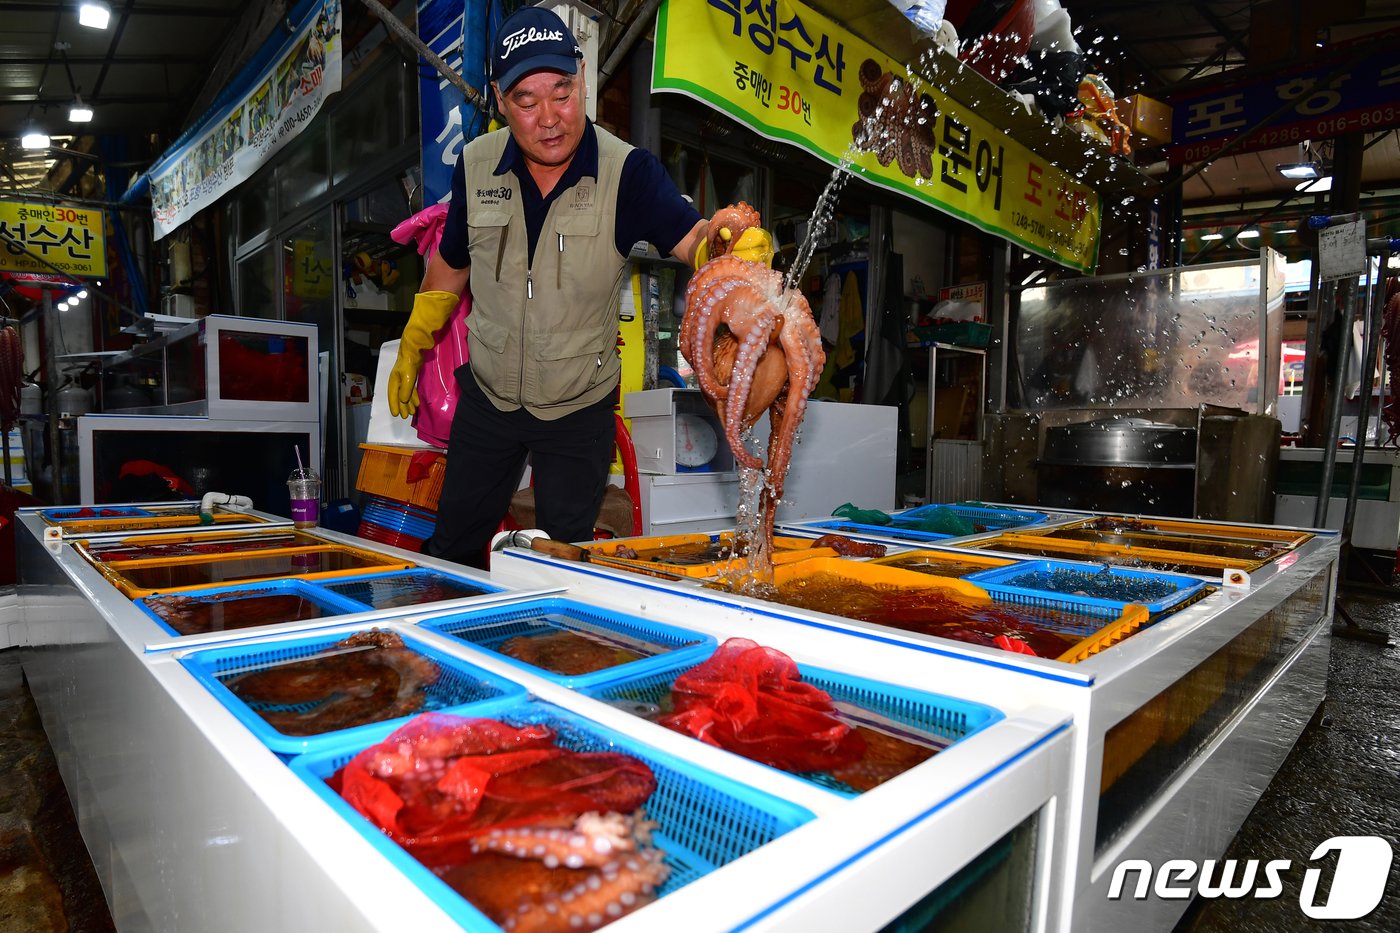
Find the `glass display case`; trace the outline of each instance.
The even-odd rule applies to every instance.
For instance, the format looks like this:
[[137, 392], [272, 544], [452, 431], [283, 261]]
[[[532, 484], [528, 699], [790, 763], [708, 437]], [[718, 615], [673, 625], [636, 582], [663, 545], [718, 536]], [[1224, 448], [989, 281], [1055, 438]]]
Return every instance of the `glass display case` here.
[[209, 315], [113, 358], [104, 366], [102, 402], [103, 412], [194, 415], [220, 419], [318, 421], [318, 340], [315, 326], [300, 323], [218, 315]]

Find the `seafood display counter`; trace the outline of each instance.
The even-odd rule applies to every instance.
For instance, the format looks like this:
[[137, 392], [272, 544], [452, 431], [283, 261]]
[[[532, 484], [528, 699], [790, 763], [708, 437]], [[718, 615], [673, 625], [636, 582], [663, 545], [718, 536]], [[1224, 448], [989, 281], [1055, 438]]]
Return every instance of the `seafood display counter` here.
[[[975, 929], [1054, 929], [1063, 910], [1055, 879], [1065, 852], [1073, 728], [1067, 715], [1028, 696], [996, 698], [974, 684], [959, 685], [956, 660], [924, 657], [895, 645], [719, 612], [713, 618], [629, 604], [628, 587], [611, 586], [613, 600], [483, 574], [330, 532], [200, 530], [125, 538], [45, 537], [45, 518], [33, 511], [18, 515], [22, 662], [118, 929], [491, 930], [563, 919], [552, 928], [686, 929], [703, 915], [707, 928], [759, 930], [921, 928], [933, 917]], [[833, 758], [772, 758], [770, 743], [708, 745], [666, 719], [696, 711], [677, 697], [717, 669], [757, 650], [765, 667], [782, 660], [784, 695], [825, 696], [820, 722], [841, 726]], [[441, 809], [416, 809], [414, 793], [452, 794], [490, 761], [489, 741], [505, 742], [509, 786], [530, 788], [537, 766], [568, 771], [546, 804], [565, 813], [586, 772], [615, 812], [581, 814], [569, 831], [507, 827], [478, 835], [469, 858], [442, 833], [425, 843], [408, 830]], [[600, 852], [616, 844], [625, 858], [574, 870], [572, 833]], [[412, 787], [391, 765], [410, 749], [432, 777]], [[582, 871], [578, 886], [552, 898], [553, 872]], [[181, 573], [152, 588], [132, 570], [173, 567]], [[332, 551], [379, 563], [326, 569], [321, 558]], [[401, 813], [375, 804], [392, 791], [410, 803]], [[359, 686], [314, 699], [325, 680]], [[541, 901], [513, 906], [513, 896], [542, 887]], [[472, 815], [505, 806], [488, 792]], [[268, 555], [309, 560], [272, 568]], [[260, 561], [233, 574], [219, 563]], [[465, 597], [444, 583], [483, 591]]]
[[1171, 929], [1187, 904], [1179, 899], [1107, 899], [1113, 868], [1125, 859], [1218, 858], [1318, 707], [1325, 691], [1339, 547], [1337, 536], [1321, 531], [1079, 514], [1060, 521], [899, 548], [873, 561], [821, 558], [775, 565], [776, 601], [738, 595], [718, 579], [641, 577], [613, 564], [575, 562], [511, 547], [493, 559], [493, 576], [516, 585], [563, 584], [573, 594], [626, 611], [682, 619], [699, 631], [730, 628], [780, 640], [794, 631], [846, 658], [868, 645], [894, 647], [920, 686], [952, 694], [996, 697], [992, 704], [1041, 704], [1065, 711], [1075, 723], [1069, 805], [1063, 813], [1069, 838], [1066, 859], [1054, 872], [1061, 892], [1057, 929]]

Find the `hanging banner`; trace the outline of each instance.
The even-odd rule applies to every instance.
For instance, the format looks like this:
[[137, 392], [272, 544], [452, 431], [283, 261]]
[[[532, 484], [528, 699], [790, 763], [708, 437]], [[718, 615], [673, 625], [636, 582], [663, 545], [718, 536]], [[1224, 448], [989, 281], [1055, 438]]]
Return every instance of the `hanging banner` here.
[[56, 277], [55, 267], [70, 276], [97, 278], [107, 274], [103, 215], [101, 211], [80, 209], [67, 206], [0, 201], [0, 270], [26, 274], [42, 282]]
[[[766, 137], [790, 143], [834, 166], [845, 165], [870, 183], [903, 194], [1078, 271], [1092, 272], [1097, 262], [1102, 207], [1096, 192], [929, 83], [912, 76], [908, 69], [822, 15], [793, 0], [759, 3], [740, 0], [663, 0], [658, 16], [652, 89], [686, 94], [722, 111]], [[866, 142], [872, 151], [859, 151], [856, 140], [869, 132], [866, 117], [886, 98], [886, 121], [893, 129]]]
[[[470, 104], [463, 103], [461, 92], [432, 68], [419, 61], [419, 119], [423, 174], [423, 205], [429, 205], [446, 199], [449, 195], [451, 176], [458, 155], [465, 141], [463, 125], [476, 111]], [[467, 35], [465, 25], [469, 16], [482, 17], [486, 3], [469, 4], [459, 0], [419, 0], [417, 7], [417, 27], [419, 36], [427, 46], [475, 87], [481, 87], [481, 80], [473, 81], [464, 69], [464, 39]], [[478, 64], [484, 59], [479, 48], [474, 59]]]
[[326, 0], [312, 9], [278, 55], [253, 84], [253, 90], [206, 121], [208, 128], [185, 145], [165, 155], [150, 174], [155, 239], [161, 239], [253, 175], [313, 121], [327, 97], [341, 88], [341, 0]]
[[[1230, 143], [1235, 154], [1295, 145], [1304, 141], [1331, 138], [1355, 132], [1371, 133], [1400, 126], [1400, 62], [1395, 51], [1400, 31], [1390, 31], [1381, 42], [1372, 37], [1365, 47], [1338, 46], [1335, 55], [1313, 66], [1261, 77], [1252, 74], [1238, 83], [1171, 99], [1173, 119], [1172, 142], [1166, 152], [1172, 165], [1203, 161]], [[1238, 136], [1257, 126], [1242, 142]], [[1291, 106], [1281, 114], [1277, 111], [1291, 102]]]

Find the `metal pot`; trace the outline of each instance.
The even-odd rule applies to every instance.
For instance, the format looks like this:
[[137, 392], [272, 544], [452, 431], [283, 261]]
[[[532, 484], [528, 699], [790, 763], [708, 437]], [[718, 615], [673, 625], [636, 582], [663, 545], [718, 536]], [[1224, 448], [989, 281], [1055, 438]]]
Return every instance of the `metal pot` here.
[[1045, 454], [1041, 462], [1045, 464], [1145, 468], [1194, 465], [1196, 460], [1197, 432], [1196, 427], [1184, 427], [1137, 417], [1107, 417], [1091, 421], [1050, 429], [1046, 433]]

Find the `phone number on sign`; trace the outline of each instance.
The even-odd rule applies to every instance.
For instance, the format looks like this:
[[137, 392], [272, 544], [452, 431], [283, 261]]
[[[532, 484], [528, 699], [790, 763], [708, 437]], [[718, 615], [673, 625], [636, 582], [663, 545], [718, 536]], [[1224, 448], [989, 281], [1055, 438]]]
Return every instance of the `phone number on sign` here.
[[[1309, 123], [1271, 129], [1253, 133], [1245, 145], [1245, 151], [1275, 146], [1281, 146], [1321, 136], [1331, 136], [1359, 130], [1388, 128], [1400, 122], [1400, 106], [1382, 106], [1347, 114], [1322, 118]], [[1178, 149], [1180, 159], [1187, 162], [1196, 161], [1212, 155], [1227, 143], [1227, 139], [1212, 140]]]

